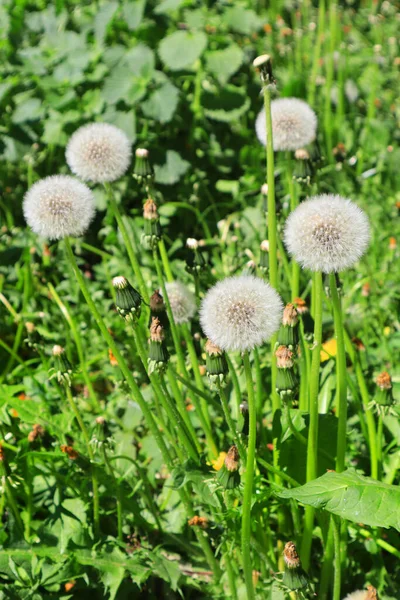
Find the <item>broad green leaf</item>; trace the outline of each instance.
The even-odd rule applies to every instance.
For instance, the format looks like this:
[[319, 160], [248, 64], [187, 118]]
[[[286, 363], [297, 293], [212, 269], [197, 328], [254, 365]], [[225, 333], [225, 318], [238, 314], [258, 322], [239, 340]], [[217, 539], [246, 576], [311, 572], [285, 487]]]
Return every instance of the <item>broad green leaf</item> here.
[[204, 110], [206, 116], [214, 120], [225, 122], [235, 121], [250, 108], [250, 100], [246, 93], [241, 89], [231, 85], [228, 85], [221, 90], [214, 90], [214, 92], [205, 92], [202, 96], [202, 103]]
[[172, 70], [179, 70], [191, 67], [196, 60], [200, 57], [207, 45], [207, 36], [202, 32], [191, 33], [184, 31], [176, 31], [162, 40], [159, 46], [159, 54], [162, 61], [166, 66]]
[[236, 44], [232, 44], [223, 50], [212, 51], [207, 53], [206, 60], [208, 69], [217, 79], [221, 85], [224, 85], [229, 79], [240, 67], [243, 61], [243, 50]]
[[178, 153], [172, 150], [167, 150], [166, 162], [163, 166], [155, 165], [155, 178], [156, 182], [166, 185], [171, 185], [177, 183], [181, 177], [190, 168], [190, 163], [182, 158]]
[[145, 115], [163, 123], [169, 122], [172, 118], [178, 105], [179, 91], [173, 84], [168, 81], [160, 87], [160, 88], [153, 92], [148, 100], [142, 103], [142, 108]]
[[13, 114], [12, 119], [15, 124], [20, 124], [29, 121], [37, 120], [42, 117], [44, 110], [43, 105], [40, 99], [36, 98], [30, 98], [17, 106]]
[[123, 563], [126, 557], [118, 548], [114, 548], [112, 555], [113, 561], [108, 564], [103, 564], [100, 570], [102, 583], [109, 592], [109, 600], [114, 600], [125, 574], [125, 568]]
[[156, 14], [166, 14], [174, 10], [176, 10], [183, 4], [183, 0], [164, 0], [161, 2], [155, 7], [154, 12]]
[[225, 11], [224, 20], [227, 26], [239, 33], [246, 34], [250, 34], [256, 32], [262, 27], [263, 21], [253, 10], [240, 6], [235, 6]]
[[126, 0], [123, 5], [122, 12], [129, 29], [133, 30], [137, 28], [140, 24], [142, 20], [146, 3], [146, 0]]
[[106, 34], [107, 28], [111, 22], [118, 8], [118, 2], [107, 2], [103, 4], [97, 12], [94, 21], [94, 26], [95, 36], [98, 42], [102, 44]]
[[400, 487], [386, 484], [358, 474], [353, 470], [348, 470], [342, 473], [330, 472], [300, 487], [286, 490], [277, 495], [282, 498], [293, 498], [304, 504], [324, 509], [344, 519], [374, 527], [392, 527], [400, 531]]

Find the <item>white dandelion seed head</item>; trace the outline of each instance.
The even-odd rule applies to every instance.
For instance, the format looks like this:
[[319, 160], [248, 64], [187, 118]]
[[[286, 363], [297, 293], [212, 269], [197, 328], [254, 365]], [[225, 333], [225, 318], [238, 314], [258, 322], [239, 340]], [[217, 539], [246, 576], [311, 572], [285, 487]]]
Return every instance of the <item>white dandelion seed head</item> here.
[[196, 300], [194, 294], [184, 285], [180, 281], [166, 282], [166, 290], [175, 322], [179, 324], [189, 322], [193, 317], [196, 311]]
[[346, 596], [343, 600], [366, 600], [368, 592], [365, 590], [358, 590], [356, 591], [355, 591]]
[[[317, 124], [317, 118], [315, 113], [305, 101], [295, 98], [282, 98], [271, 101], [271, 112], [273, 135], [273, 145], [275, 151], [294, 151], [313, 142], [316, 138]], [[266, 123], [265, 110], [261, 109], [256, 121], [256, 133], [259, 140], [263, 145], [266, 145]]]
[[309, 199], [301, 203], [289, 216], [285, 224], [284, 235], [285, 244], [289, 252], [303, 268], [326, 273], [342, 271], [351, 267], [359, 260], [366, 250], [370, 240], [368, 217], [355, 203], [338, 195], [323, 194]]
[[224, 279], [209, 290], [202, 303], [200, 311], [200, 321], [204, 334], [215, 344], [225, 351], [247, 351], [267, 341], [279, 327], [282, 316], [283, 304], [279, 295], [270, 285], [263, 280], [252, 275], [241, 275]]
[[193, 238], [187, 238], [186, 243], [187, 248], [188, 248], [192, 250], [197, 250], [199, 246], [199, 243], [197, 239]]
[[85, 233], [95, 213], [94, 197], [90, 189], [83, 183], [71, 176], [57, 175], [39, 180], [26, 192], [23, 203], [23, 211], [27, 223], [36, 234], [52, 240], [60, 239], [70, 235], [76, 237]]
[[69, 141], [66, 152], [66, 160], [72, 172], [83, 180], [98, 183], [111, 182], [117, 180], [127, 171], [131, 160], [131, 143], [123, 131], [116, 127], [105, 123], [92, 123], [81, 127], [73, 134]]

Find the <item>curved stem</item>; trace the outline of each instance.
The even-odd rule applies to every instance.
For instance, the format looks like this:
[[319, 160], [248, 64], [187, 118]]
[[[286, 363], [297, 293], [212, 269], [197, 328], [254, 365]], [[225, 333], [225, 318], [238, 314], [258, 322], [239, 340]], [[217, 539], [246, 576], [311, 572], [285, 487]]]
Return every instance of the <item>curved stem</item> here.
[[[314, 284], [313, 291], [315, 311], [314, 334], [314, 342], [312, 352], [312, 360], [310, 376], [310, 388], [309, 407], [310, 415], [308, 439], [307, 452], [307, 482], [317, 478], [318, 436], [318, 402], [319, 386], [320, 356], [322, 340], [322, 298], [323, 290], [322, 275], [319, 271], [314, 274]], [[303, 568], [307, 571], [310, 564], [310, 558], [315, 509], [308, 505], [305, 510], [305, 520], [303, 536], [301, 548], [301, 557]]]
[[247, 600], [255, 600], [255, 596], [252, 575], [252, 565], [250, 549], [251, 527], [251, 505], [253, 488], [254, 470], [256, 439], [256, 410], [253, 385], [251, 369], [248, 352], [243, 353], [243, 359], [246, 377], [249, 411], [249, 431], [246, 468], [245, 475], [245, 482], [242, 511], [242, 532], [241, 536], [242, 544], [242, 555], [244, 576], [247, 592]]
[[347, 415], [347, 392], [346, 361], [343, 323], [341, 303], [336, 284], [336, 278], [334, 272], [329, 275], [330, 288], [337, 345], [336, 366], [337, 390], [337, 409], [338, 423], [337, 446], [336, 471], [341, 473], [345, 467], [346, 439]]

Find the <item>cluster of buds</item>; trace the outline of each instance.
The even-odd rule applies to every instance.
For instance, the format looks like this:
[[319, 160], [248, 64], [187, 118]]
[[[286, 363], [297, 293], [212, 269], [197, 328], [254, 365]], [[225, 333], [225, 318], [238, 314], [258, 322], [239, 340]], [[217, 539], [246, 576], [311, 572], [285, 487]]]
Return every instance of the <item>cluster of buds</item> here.
[[148, 198], [145, 202], [143, 207], [144, 229], [141, 239], [143, 246], [147, 249], [153, 249], [161, 238], [161, 229], [158, 211], [156, 203], [152, 198]]
[[133, 172], [133, 177], [137, 180], [139, 184], [143, 184], [148, 185], [152, 183], [154, 179], [154, 172], [149, 160], [149, 153], [147, 149], [137, 148], [135, 154], [135, 160]]
[[67, 356], [64, 348], [59, 345], [54, 345], [52, 350], [52, 354], [54, 359], [54, 367], [50, 369], [50, 379], [56, 378], [60, 384], [65, 384], [71, 387], [71, 377], [73, 373], [73, 368]]
[[149, 372], [150, 374], [154, 372], [163, 373], [166, 371], [169, 358], [169, 354], [166, 346], [164, 329], [158, 317], [152, 317], [150, 328], [149, 351], [148, 362]]
[[131, 285], [126, 278], [122, 276], [118, 276], [113, 278], [112, 282], [113, 286], [116, 291], [116, 307], [119, 314], [128, 322], [136, 322], [140, 316], [142, 299], [140, 293], [134, 288]]
[[395, 401], [393, 394], [392, 380], [390, 374], [386, 371], [384, 371], [378, 375], [376, 379], [377, 391], [374, 398], [370, 404], [375, 409], [378, 414], [388, 414], [394, 412], [393, 408]]
[[186, 243], [187, 248], [191, 251], [188, 256], [186, 263], [186, 267], [187, 271], [191, 273], [196, 274], [206, 269], [207, 265], [206, 261], [202, 252], [198, 241], [194, 238], [187, 238]]
[[294, 401], [298, 385], [297, 379], [294, 370], [294, 366], [298, 347], [299, 335], [298, 331], [299, 325], [299, 318], [298, 313], [294, 305], [290, 303], [286, 305], [283, 314], [282, 323], [278, 333], [277, 347], [275, 353], [277, 364], [277, 369], [276, 390], [284, 402], [289, 402]]
[[240, 463], [239, 454], [238, 450], [236, 446], [232, 446], [228, 451], [225, 458], [222, 468], [218, 471], [217, 478], [221, 486], [225, 489], [232, 489], [238, 487], [240, 483], [240, 476], [239, 471]]
[[226, 360], [224, 351], [208, 339], [205, 345], [207, 375], [212, 388], [225, 387], [226, 385], [226, 376], [228, 372], [228, 365]]
[[264, 274], [267, 274], [269, 269], [269, 244], [268, 240], [263, 240], [260, 245], [260, 254], [259, 267], [260, 271]]
[[308, 586], [309, 580], [307, 575], [301, 566], [301, 562], [297, 550], [296, 546], [292, 541], [285, 543], [283, 554], [285, 566], [283, 577], [283, 583], [290, 591], [301, 590]]

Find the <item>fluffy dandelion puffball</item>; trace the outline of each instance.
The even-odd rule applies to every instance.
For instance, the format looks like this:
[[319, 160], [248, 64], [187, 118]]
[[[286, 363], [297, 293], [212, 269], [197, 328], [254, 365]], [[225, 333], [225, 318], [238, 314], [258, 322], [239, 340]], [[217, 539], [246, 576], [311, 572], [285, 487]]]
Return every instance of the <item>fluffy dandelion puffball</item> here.
[[[273, 145], [275, 151], [294, 151], [307, 145], [314, 141], [316, 137], [317, 127], [317, 118], [315, 113], [307, 103], [302, 100], [295, 98], [274, 99], [271, 104], [271, 112], [273, 136]], [[259, 140], [263, 145], [266, 145], [266, 121], [265, 110], [261, 109], [256, 121], [256, 133]]]
[[345, 597], [344, 600], [366, 600], [367, 598], [368, 591], [364, 590], [359, 590], [355, 591]]
[[112, 182], [121, 177], [127, 170], [131, 161], [131, 143], [123, 131], [113, 125], [102, 123], [93, 123], [81, 127], [73, 134], [69, 141], [66, 152], [66, 160], [72, 172], [85, 181], [90, 181], [97, 183]]
[[277, 292], [263, 280], [252, 275], [241, 275], [223, 279], [208, 291], [201, 305], [200, 316], [201, 325], [204, 333], [211, 341], [225, 351], [246, 351], [260, 345], [271, 337], [279, 329], [283, 308], [283, 303]]
[[358, 261], [367, 249], [369, 242], [369, 223], [366, 214], [358, 206], [348, 199], [335, 195], [324, 194], [309, 199], [301, 203], [289, 216], [286, 222], [284, 233], [285, 244], [289, 252], [302, 267], [314, 271], [320, 271], [324, 273], [339, 272], [351, 267]]
[[179, 324], [189, 322], [193, 317], [196, 311], [196, 300], [194, 294], [184, 285], [178, 281], [166, 283], [166, 290], [175, 322]]
[[51, 240], [61, 239], [69, 235], [76, 237], [85, 233], [95, 213], [94, 197], [91, 191], [85, 184], [70, 176], [56, 175], [39, 180], [29, 189], [24, 198], [23, 205], [24, 216], [28, 224], [35, 233]]

